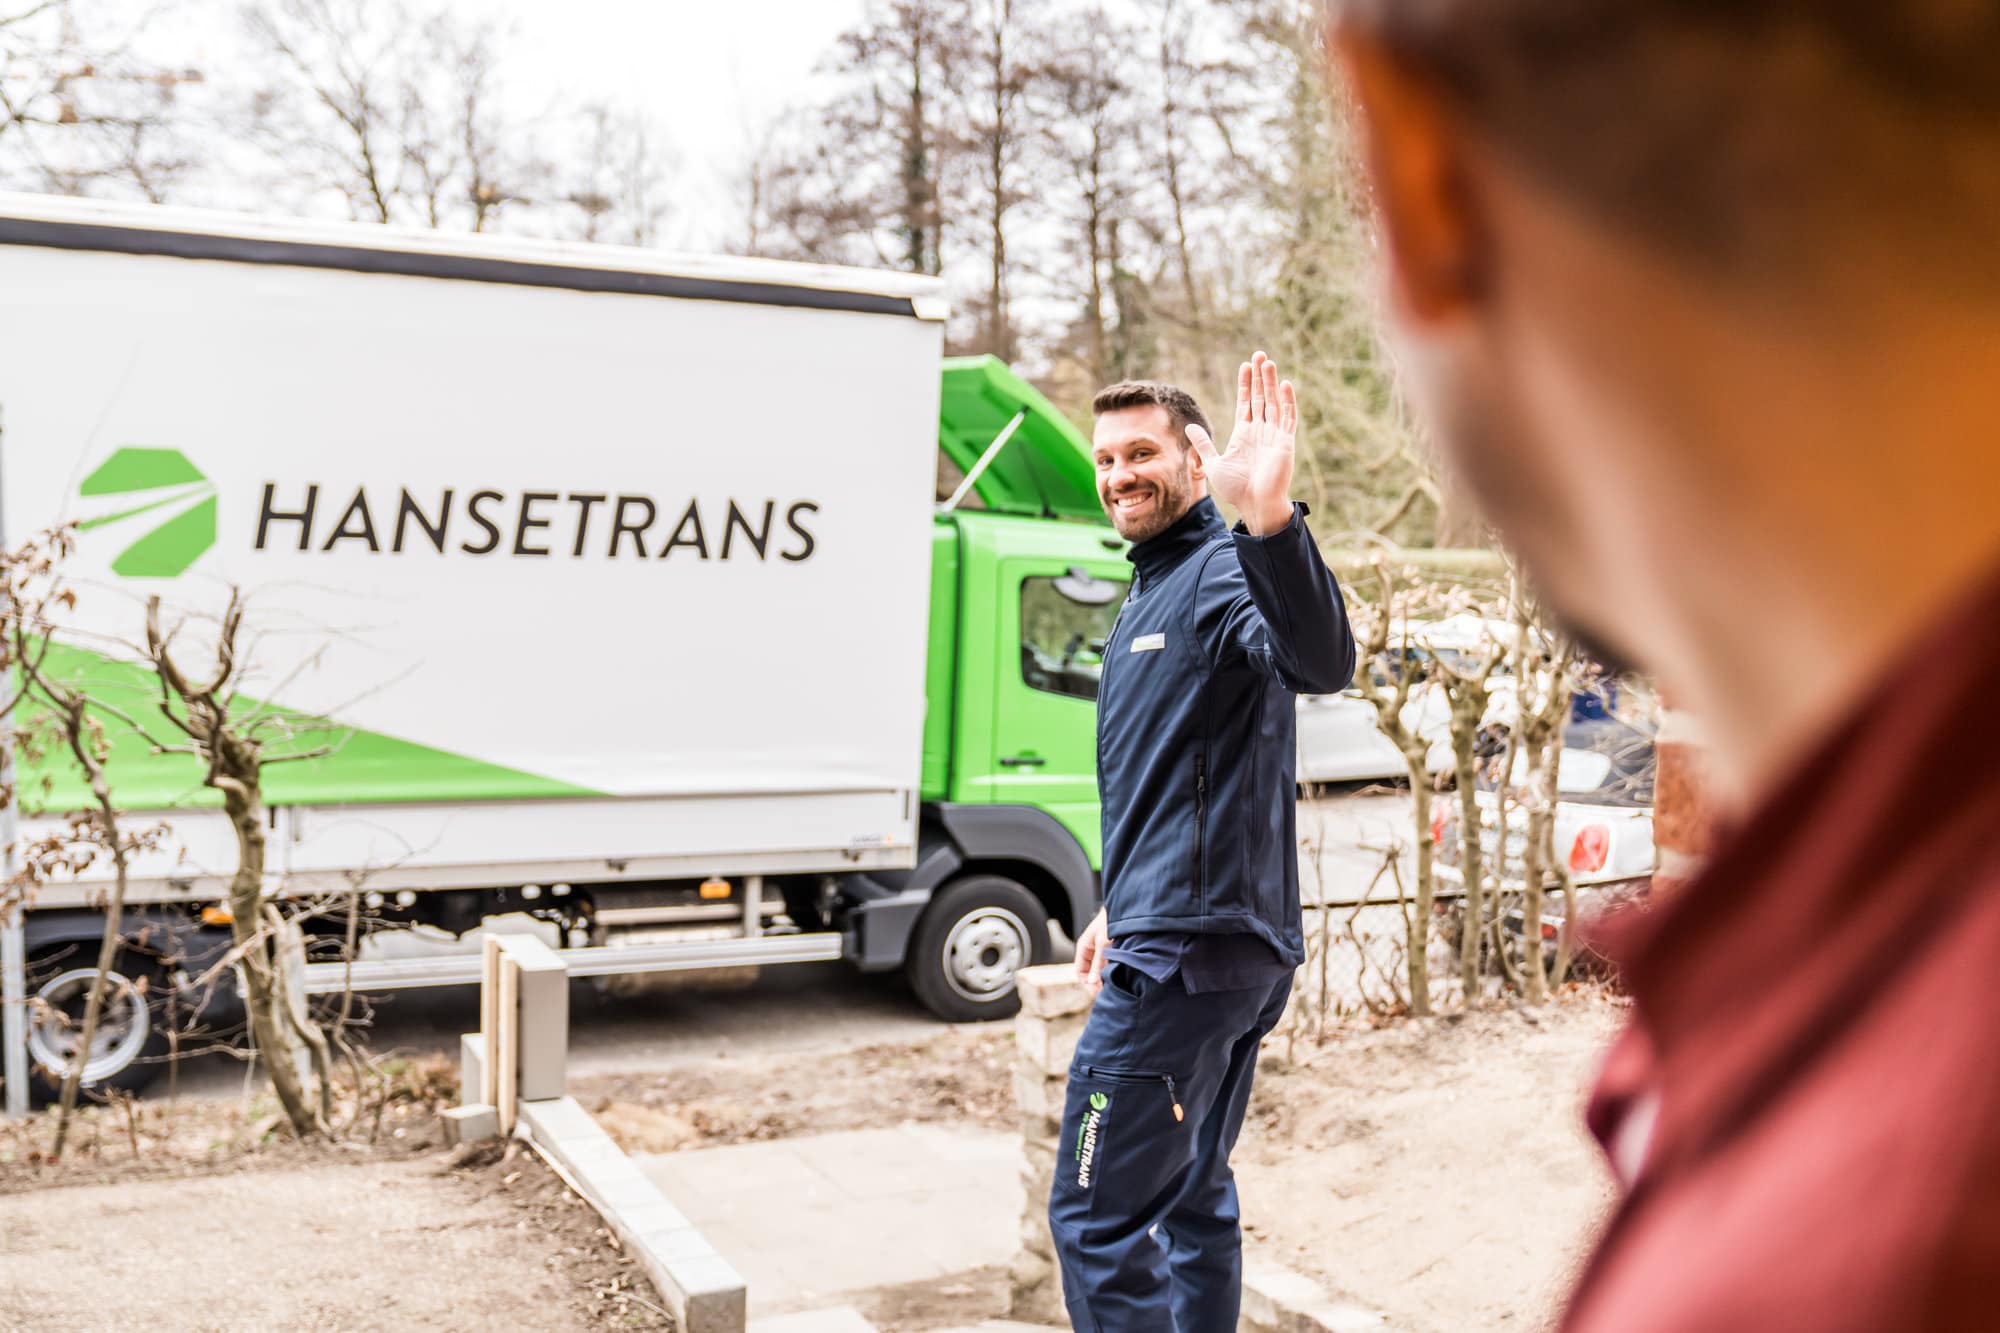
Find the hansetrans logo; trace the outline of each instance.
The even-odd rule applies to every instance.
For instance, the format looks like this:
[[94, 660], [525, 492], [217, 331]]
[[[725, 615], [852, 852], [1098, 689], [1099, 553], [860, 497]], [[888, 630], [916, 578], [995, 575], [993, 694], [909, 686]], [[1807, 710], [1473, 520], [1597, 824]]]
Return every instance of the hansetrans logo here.
[[95, 512], [78, 522], [79, 531], [113, 530], [128, 543], [110, 565], [116, 575], [138, 578], [172, 578], [184, 572], [217, 541], [217, 501], [214, 484], [180, 451], [162, 448], [121, 447], [81, 483], [80, 494]]

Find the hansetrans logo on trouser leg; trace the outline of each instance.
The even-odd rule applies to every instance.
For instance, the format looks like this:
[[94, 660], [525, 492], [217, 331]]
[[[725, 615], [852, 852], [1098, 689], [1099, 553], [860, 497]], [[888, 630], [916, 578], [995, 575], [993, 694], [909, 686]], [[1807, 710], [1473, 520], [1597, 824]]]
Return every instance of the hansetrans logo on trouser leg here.
[[1080, 1125], [1075, 1157], [1079, 1163], [1077, 1181], [1080, 1188], [1090, 1185], [1093, 1164], [1098, 1142], [1103, 1114], [1109, 1103], [1108, 1095], [1098, 1092], [1089, 1094], [1088, 1107]]

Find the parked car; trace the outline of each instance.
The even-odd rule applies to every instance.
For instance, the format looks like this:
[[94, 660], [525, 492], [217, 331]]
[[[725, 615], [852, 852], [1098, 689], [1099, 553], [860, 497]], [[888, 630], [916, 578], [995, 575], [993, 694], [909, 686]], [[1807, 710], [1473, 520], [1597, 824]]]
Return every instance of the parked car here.
[[[1298, 696], [1296, 774], [1299, 783], [1406, 778], [1409, 770], [1400, 751], [1379, 729], [1376, 710], [1357, 687], [1335, 694]], [[1462, 671], [1476, 664], [1496, 638], [1509, 643], [1517, 630], [1508, 622], [1461, 615], [1434, 622], [1415, 622], [1394, 637], [1393, 646], [1365, 665], [1377, 686], [1391, 686], [1401, 668], [1437, 655]], [[1406, 727], [1430, 741], [1426, 767], [1435, 774], [1452, 768], [1448, 704], [1441, 686], [1427, 681], [1413, 686], [1401, 714]], [[1503, 666], [1495, 676], [1486, 718], [1495, 721], [1513, 710], [1511, 668]]]
[[[1627, 697], [1631, 688], [1607, 680], [1577, 694], [1564, 728], [1557, 772], [1558, 801], [1553, 838], [1555, 854], [1565, 862], [1572, 884], [1582, 888], [1649, 879], [1654, 866], [1653, 813], [1655, 767], [1654, 730], [1648, 707]], [[1460, 812], [1457, 800], [1439, 800], [1432, 809], [1432, 832], [1438, 844], [1438, 871], [1441, 881], [1462, 886]], [[1483, 766], [1474, 797], [1481, 814], [1481, 845], [1490, 859], [1497, 848], [1498, 774], [1506, 741], [1502, 732], [1488, 736], [1487, 748], [1494, 757]], [[1517, 888], [1528, 815], [1518, 805], [1509, 809], [1503, 887]], [[1525, 756], [1517, 755], [1511, 786], [1525, 783]]]

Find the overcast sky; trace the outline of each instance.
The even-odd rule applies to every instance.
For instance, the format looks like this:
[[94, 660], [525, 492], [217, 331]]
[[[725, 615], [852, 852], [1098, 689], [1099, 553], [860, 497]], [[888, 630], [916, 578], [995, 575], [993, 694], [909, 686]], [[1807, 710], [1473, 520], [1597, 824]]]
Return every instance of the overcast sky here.
[[[496, 20], [507, 32], [503, 79], [517, 107], [547, 106], [558, 93], [571, 105], [600, 100], [649, 111], [666, 130], [683, 172], [665, 241], [704, 249], [741, 222], [728, 184], [747, 156], [749, 138], [769, 117], [801, 98], [812, 71], [839, 33], [860, 20], [864, 0], [446, 0], [468, 18]], [[193, 5], [161, 6], [154, 0], [109, 0], [113, 9], [150, 14], [150, 48], [165, 58], [214, 69], [241, 57], [241, 7], [232, 0], [205, 0]]]
[[546, 80], [546, 91], [562, 91], [579, 100], [604, 100], [647, 109], [666, 127], [690, 177], [690, 198], [681, 209], [682, 216], [724, 206], [725, 183], [746, 157], [750, 132], [798, 96], [813, 68], [840, 32], [860, 19], [863, 0], [451, 0], [463, 12], [512, 25], [518, 39], [509, 43], [510, 78]]

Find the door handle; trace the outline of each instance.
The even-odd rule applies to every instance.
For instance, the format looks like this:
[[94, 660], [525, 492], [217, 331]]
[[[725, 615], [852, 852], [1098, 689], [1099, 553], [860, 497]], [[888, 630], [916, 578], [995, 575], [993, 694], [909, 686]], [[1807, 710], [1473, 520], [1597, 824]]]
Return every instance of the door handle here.
[[1004, 767], [1038, 767], [1043, 766], [1048, 762], [1044, 757], [1035, 755], [1014, 755], [1000, 758], [999, 763]]

